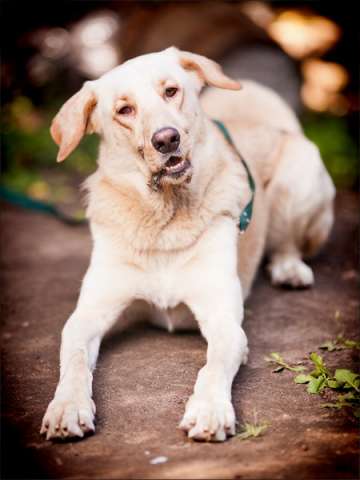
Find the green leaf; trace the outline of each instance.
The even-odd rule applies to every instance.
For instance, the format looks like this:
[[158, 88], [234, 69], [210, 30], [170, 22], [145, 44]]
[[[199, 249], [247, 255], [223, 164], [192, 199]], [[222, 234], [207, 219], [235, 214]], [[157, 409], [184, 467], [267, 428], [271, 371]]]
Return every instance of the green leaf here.
[[324, 363], [322, 357], [315, 352], [313, 352], [310, 354], [310, 358], [315, 365], [317, 367], [320, 369], [324, 368]]
[[292, 372], [293, 371], [296, 372], [300, 372], [305, 370], [305, 367], [300, 365], [296, 366], [290, 368]]
[[280, 354], [276, 352], [272, 352], [270, 355], [271, 358], [277, 362], [284, 362], [284, 361]]
[[347, 369], [337, 369], [335, 372], [335, 378], [339, 384], [344, 384], [345, 389], [347, 385], [354, 388], [357, 392], [360, 392], [358, 379], [359, 375]]
[[360, 341], [351, 340], [347, 339], [343, 339], [343, 343], [346, 348], [355, 349], [356, 349], [360, 350]]
[[318, 394], [324, 387], [326, 382], [326, 378], [322, 375], [318, 376], [320, 377], [312, 377], [308, 385], [307, 389], [308, 393], [314, 394]]
[[336, 380], [332, 380], [330, 379], [328, 380], [327, 381], [327, 385], [329, 388], [336, 389], [340, 387], [341, 386]]
[[326, 341], [321, 345], [318, 347], [321, 349], [326, 350], [330, 352], [339, 350], [348, 349], [356, 349], [360, 350], [360, 341], [353, 340], [344, 338], [342, 335], [338, 335], [336, 339], [334, 340], [330, 340]]
[[276, 373], [280, 372], [285, 369], [290, 370], [288, 371], [298, 372], [302, 371], [306, 368], [300, 365], [292, 366], [291, 366], [287, 363], [285, 361], [280, 354], [276, 352], [272, 352], [269, 357], [266, 356], [264, 357], [266, 361], [271, 363], [275, 363], [279, 365], [273, 372]]
[[327, 350], [330, 352], [336, 350], [340, 348], [337, 346], [335, 341], [332, 341], [330, 340], [325, 342], [318, 348], [322, 349]]
[[315, 366], [315, 370], [310, 374], [314, 376], [318, 377], [322, 375], [328, 376], [329, 374], [328, 370], [327, 369], [321, 356], [314, 352], [313, 351], [310, 355], [311, 362], [312, 361], [313, 362]]
[[294, 379], [294, 382], [298, 384], [304, 384], [309, 382], [314, 378], [310, 375], [302, 374], [298, 374]]
[[329, 408], [340, 409], [345, 407], [350, 409], [355, 417], [357, 416], [360, 409], [359, 404], [360, 406], [360, 395], [353, 390], [345, 394], [341, 394], [337, 396], [336, 402], [328, 403], [323, 403], [320, 408]]

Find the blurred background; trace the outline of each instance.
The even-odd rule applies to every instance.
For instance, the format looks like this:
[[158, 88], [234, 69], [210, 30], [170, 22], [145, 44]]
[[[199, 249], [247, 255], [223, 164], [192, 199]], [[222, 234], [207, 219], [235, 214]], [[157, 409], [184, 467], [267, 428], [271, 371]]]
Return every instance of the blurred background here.
[[78, 186], [85, 176], [96, 169], [97, 136], [87, 136], [68, 160], [59, 166], [55, 161], [57, 149], [49, 134], [51, 119], [65, 100], [76, 92], [86, 80], [96, 78], [130, 57], [165, 48], [171, 45], [211, 57], [223, 65], [228, 75], [254, 79], [275, 89], [298, 113], [306, 133], [319, 147], [325, 163], [339, 189], [357, 189], [359, 173], [359, 146], [358, 24], [356, 16], [338, 2], [314, 1], [293, 1], [183, 2], [87, 1], [21, 2], [17, 0], [3, 0], [1, 4], [2, 16], [2, 117], [1, 121], [2, 187], [41, 200], [53, 202], [75, 215], [82, 216], [78, 196]]

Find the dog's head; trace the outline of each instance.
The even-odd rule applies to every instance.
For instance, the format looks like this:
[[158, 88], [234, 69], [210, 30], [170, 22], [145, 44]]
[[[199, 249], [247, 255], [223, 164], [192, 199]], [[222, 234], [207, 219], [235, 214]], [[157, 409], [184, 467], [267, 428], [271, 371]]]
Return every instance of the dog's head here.
[[53, 121], [51, 128], [52, 137], [59, 146], [58, 161], [63, 161], [76, 147], [85, 133], [95, 132], [101, 135], [106, 153], [103, 157], [110, 175], [117, 176], [121, 173], [139, 170], [143, 172], [149, 185], [155, 190], [166, 184], [179, 184], [190, 181], [192, 173], [192, 153], [201, 136], [201, 122], [199, 94], [205, 84], [227, 89], [239, 89], [240, 85], [223, 73], [219, 65], [205, 57], [176, 49], [172, 47], [161, 52], [141, 56], [128, 61], [107, 73], [97, 80], [85, 83], [82, 89], [65, 103]]

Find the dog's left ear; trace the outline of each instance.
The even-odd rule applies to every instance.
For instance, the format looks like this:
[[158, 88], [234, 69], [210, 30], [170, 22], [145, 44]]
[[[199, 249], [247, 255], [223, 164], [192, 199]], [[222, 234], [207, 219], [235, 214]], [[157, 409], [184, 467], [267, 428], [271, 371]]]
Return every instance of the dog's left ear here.
[[225, 75], [220, 65], [204, 56], [184, 51], [179, 50], [174, 47], [172, 47], [177, 53], [181, 66], [186, 70], [195, 72], [202, 82], [203, 87], [205, 84], [224, 89], [239, 90], [242, 88], [240, 83], [232, 79]]
[[75, 149], [86, 132], [91, 133], [92, 128], [89, 120], [93, 109], [97, 102], [96, 96], [91, 86], [91, 82], [86, 82], [83, 87], [64, 104], [54, 119], [51, 126], [50, 131], [52, 138], [59, 147], [57, 161], [61, 162]]

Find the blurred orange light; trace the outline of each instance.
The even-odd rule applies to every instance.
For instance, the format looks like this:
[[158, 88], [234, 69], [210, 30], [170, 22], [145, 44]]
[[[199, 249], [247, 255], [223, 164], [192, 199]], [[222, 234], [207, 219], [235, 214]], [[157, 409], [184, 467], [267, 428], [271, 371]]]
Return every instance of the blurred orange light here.
[[331, 91], [337, 91], [345, 87], [348, 82], [348, 73], [344, 67], [336, 63], [328, 62], [318, 59], [309, 59], [304, 62], [302, 68], [303, 74], [306, 80], [316, 83], [324, 89]]
[[280, 13], [276, 19], [272, 22], [268, 28], [268, 32], [273, 39], [280, 44], [287, 53], [295, 58], [303, 58], [311, 54], [323, 54], [337, 42], [341, 34], [340, 29], [335, 23], [328, 19], [317, 15], [307, 14], [294, 10], [290, 10]]
[[340, 115], [345, 114], [348, 108], [348, 103], [346, 99], [340, 92], [347, 84], [349, 80], [348, 74], [345, 68], [338, 64], [331, 62], [326, 62], [319, 59], [310, 59], [303, 62], [302, 69], [305, 81], [301, 91], [301, 95], [305, 105], [314, 110], [319, 111], [328, 111]]

